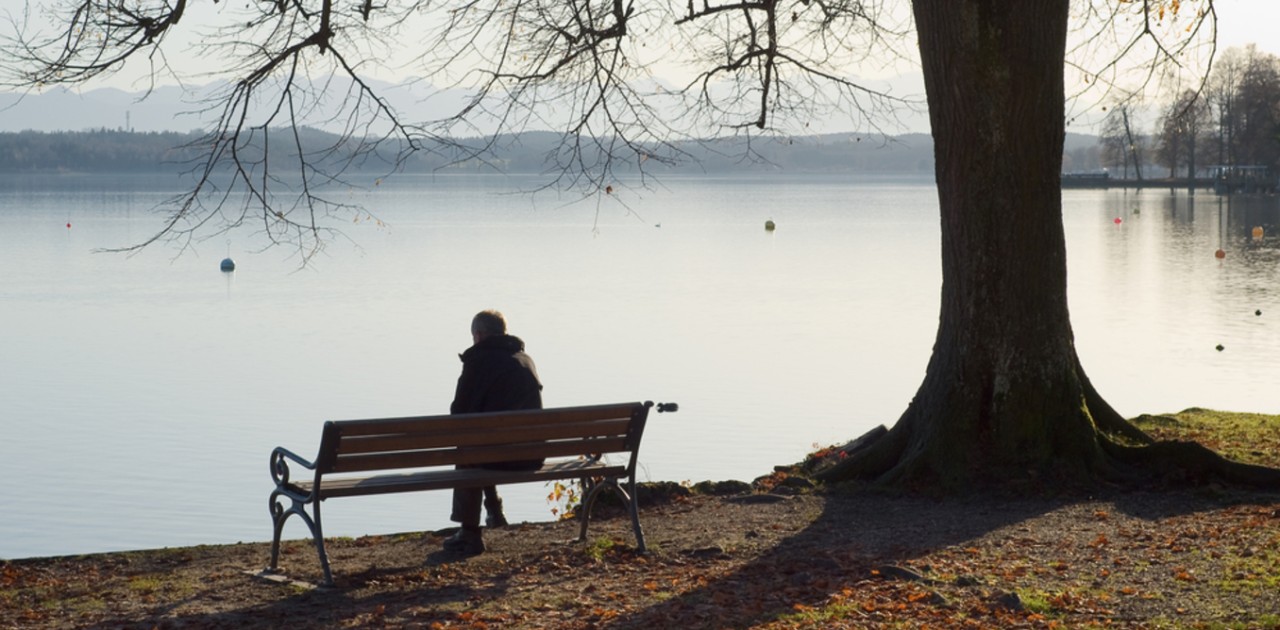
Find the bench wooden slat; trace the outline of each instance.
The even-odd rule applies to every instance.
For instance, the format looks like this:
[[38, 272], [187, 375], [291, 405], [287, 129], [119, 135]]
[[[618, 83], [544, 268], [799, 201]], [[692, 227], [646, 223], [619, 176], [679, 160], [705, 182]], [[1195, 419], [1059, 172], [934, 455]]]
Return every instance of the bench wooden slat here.
[[532, 460], [547, 458], [621, 452], [628, 451], [626, 438], [604, 438], [565, 441], [561, 442], [541, 442], [454, 449], [448, 448], [368, 454], [339, 454], [328, 470], [336, 473], [457, 465], [473, 465], [498, 462]]
[[505, 429], [518, 427], [577, 422], [605, 419], [629, 419], [639, 403], [628, 403], [567, 408], [480, 413], [461, 416], [410, 417], [400, 418], [330, 421], [325, 425], [334, 425], [342, 436], [391, 434], [407, 432], [436, 431], [451, 431], [470, 428]]
[[[626, 467], [582, 460], [546, 464], [542, 469], [534, 471], [506, 471], [481, 469], [437, 470], [398, 474], [388, 474], [354, 478], [328, 478], [323, 480], [319, 494], [322, 499], [328, 498], [469, 487], [481, 487], [504, 484], [580, 478], [586, 476], [613, 476], [625, 474]], [[311, 483], [299, 484], [308, 493], [311, 488]]]
[[443, 432], [431, 432], [419, 431], [391, 434], [343, 436], [338, 447], [339, 452], [354, 454], [418, 450], [456, 446], [480, 446], [518, 442], [530, 442], [576, 438], [625, 437], [632, 420], [625, 418], [509, 428], [498, 430], [468, 424], [465, 428]]

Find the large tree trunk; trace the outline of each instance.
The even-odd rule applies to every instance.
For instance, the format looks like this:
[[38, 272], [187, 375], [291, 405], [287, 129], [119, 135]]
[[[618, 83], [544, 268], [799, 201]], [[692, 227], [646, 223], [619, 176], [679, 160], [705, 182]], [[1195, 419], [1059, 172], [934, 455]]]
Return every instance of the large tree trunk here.
[[889, 474], [934, 483], [965, 483], [978, 478], [1004, 478], [1050, 473], [1072, 477], [1093, 474], [1103, 460], [1080, 380], [1066, 300], [1066, 254], [1061, 208], [1060, 172], [1064, 134], [1063, 64], [1069, 0], [917, 0], [914, 4], [933, 134], [942, 235], [942, 290], [940, 326], [924, 383], [894, 431], [906, 434], [903, 453]]
[[1139, 449], [1118, 448], [1109, 436], [1123, 435], [1141, 444], [1151, 439], [1121, 418], [1096, 392], [1082, 370], [1075, 348], [1068, 310], [1066, 250], [1062, 218], [1060, 173], [1064, 132], [1063, 72], [1069, 0], [915, 0], [914, 7], [934, 141], [942, 239], [942, 285], [940, 326], [923, 383], [905, 413], [887, 434], [821, 476], [828, 480], [866, 478], [898, 484], [961, 487], [1021, 480], [1073, 486], [1127, 472]]

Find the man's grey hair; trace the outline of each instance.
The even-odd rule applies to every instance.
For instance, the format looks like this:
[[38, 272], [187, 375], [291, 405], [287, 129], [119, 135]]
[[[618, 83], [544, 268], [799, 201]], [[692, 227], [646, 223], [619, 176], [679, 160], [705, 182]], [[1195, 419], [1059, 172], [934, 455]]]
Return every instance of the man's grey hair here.
[[492, 309], [482, 311], [474, 316], [471, 325], [471, 331], [485, 337], [506, 334], [506, 324], [504, 316], [499, 311]]

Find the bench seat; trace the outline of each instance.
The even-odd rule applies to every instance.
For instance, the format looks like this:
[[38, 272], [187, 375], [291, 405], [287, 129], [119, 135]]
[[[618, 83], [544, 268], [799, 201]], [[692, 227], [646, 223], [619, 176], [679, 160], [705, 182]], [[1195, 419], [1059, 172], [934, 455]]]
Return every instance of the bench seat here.
[[[590, 476], [603, 477], [624, 477], [628, 472], [626, 467], [582, 460], [548, 462], [539, 469], [531, 471], [516, 471], [477, 469], [436, 470], [408, 473], [325, 479], [319, 495], [321, 500], [329, 498], [457, 488], [471, 488], [527, 482], [579, 479]], [[308, 481], [294, 484], [300, 494], [309, 494], [314, 484]]]

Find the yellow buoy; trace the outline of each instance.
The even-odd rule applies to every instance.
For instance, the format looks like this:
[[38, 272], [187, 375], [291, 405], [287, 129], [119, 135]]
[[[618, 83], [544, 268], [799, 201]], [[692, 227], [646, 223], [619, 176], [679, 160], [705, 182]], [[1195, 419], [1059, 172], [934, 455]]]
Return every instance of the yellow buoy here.
[[1264, 235], [1264, 228], [1261, 226], [1255, 226], [1252, 230], [1252, 235], [1254, 239], [1262, 239]]

